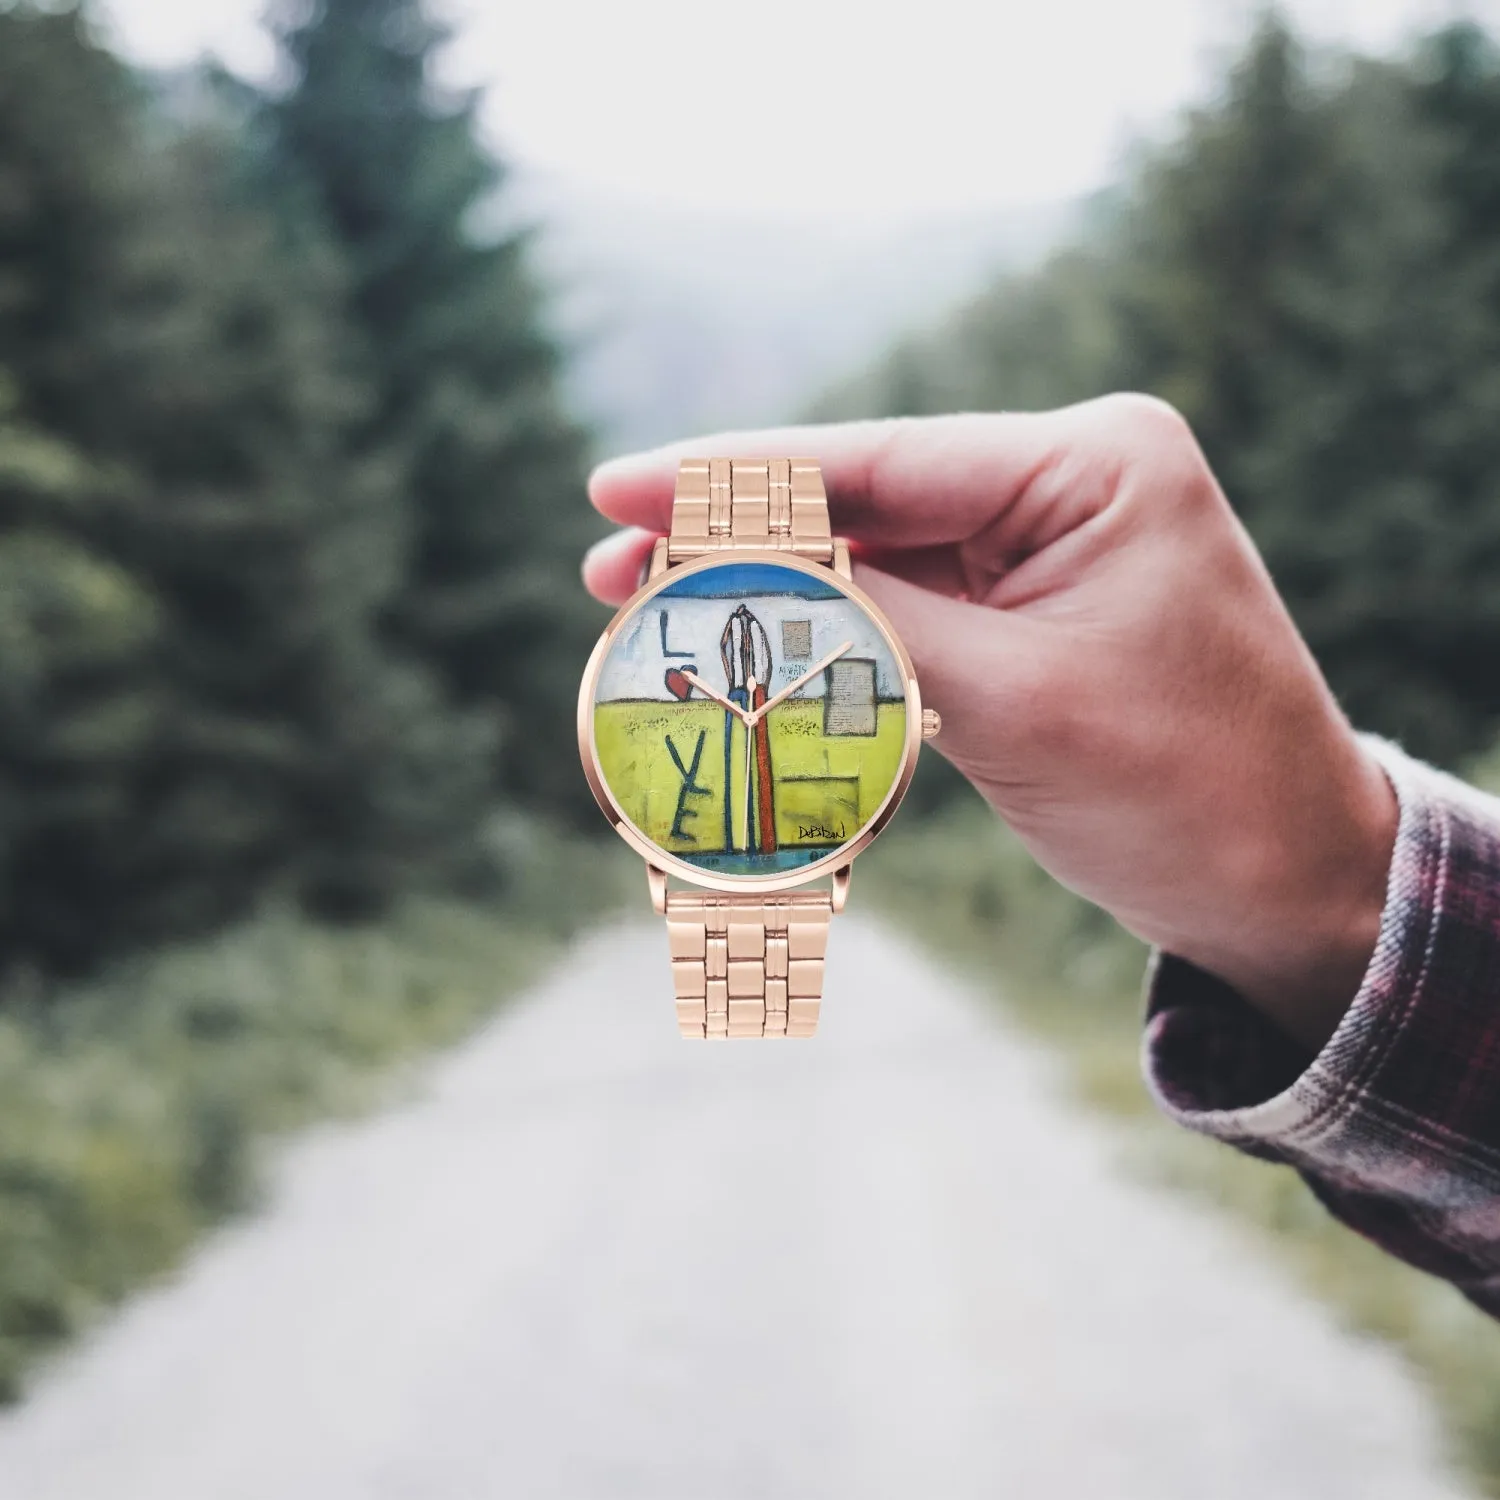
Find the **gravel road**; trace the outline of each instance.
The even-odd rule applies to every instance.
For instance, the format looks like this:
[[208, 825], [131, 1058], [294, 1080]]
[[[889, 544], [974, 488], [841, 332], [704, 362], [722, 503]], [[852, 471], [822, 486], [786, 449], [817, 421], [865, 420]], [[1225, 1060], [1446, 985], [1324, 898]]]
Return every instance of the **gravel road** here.
[[138, 1300], [0, 1421], [2, 1500], [962, 1500], [1456, 1500], [1425, 1405], [1391, 1354], [1344, 1334], [1227, 1224], [1120, 1176], [1106, 1129], [1061, 1100], [1048, 1063], [925, 958], [854, 917], [835, 928], [823, 1037], [812, 1043], [689, 1045], [676, 1039], [659, 929], [625, 927], [586, 940], [548, 982], [427, 1076], [415, 1100], [376, 1119], [305, 1138], [282, 1158], [266, 1214], [215, 1239], [175, 1284]]

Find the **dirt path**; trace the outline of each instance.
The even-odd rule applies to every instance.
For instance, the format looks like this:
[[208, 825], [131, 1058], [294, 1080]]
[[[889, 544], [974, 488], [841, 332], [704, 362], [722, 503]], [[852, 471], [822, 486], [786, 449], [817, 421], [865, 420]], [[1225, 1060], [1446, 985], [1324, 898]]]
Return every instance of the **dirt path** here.
[[1343, 1335], [1228, 1228], [1192, 1207], [1120, 1179], [1103, 1126], [1079, 1118], [1054, 1095], [1044, 1058], [1002, 1028], [924, 957], [850, 919], [836, 929], [824, 1036], [812, 1044], [692, 1046], [675, 1038], [660, 931], [630, 927], [590, 939], [552, 980], [435, 1072], [415, 1104], [300, 1144], [285, 1159], [266, 1215], [216, 1240], [176, 1285], [139, 1301], [0, 1422], [0, 1497], [7, 1500], [893, 1500], [1452, 1500], [1428, 1414], [1391, 1355]]

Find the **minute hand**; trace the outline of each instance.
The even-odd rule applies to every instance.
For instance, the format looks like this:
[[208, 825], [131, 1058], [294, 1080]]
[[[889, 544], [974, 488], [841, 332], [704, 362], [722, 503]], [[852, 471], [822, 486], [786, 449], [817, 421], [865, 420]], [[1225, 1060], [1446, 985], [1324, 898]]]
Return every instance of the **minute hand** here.
[[772, 709], [822, 672], [836, 660], [852, 649], [853, 641], [847, 641], [790, 684], [782, 689], [751, 713], [746, 720], [748, 724], [755, 724]]

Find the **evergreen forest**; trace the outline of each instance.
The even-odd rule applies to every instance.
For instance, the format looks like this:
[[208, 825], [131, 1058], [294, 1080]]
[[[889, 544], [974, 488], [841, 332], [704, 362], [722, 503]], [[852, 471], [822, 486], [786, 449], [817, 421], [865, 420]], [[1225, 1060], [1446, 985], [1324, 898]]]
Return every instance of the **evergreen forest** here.
[[590, 527], [582, 497], [586, 436], [567, 412], [525, 234], [482, 240], [470, 226], [503, 185], [502, 168], [477, 143], [474, 98], [440, 96], [428, 64], [443, 37], [412, 0], [335, 0], [278, 29], [289, 86], [266, 96], [215, 75], [142, 79], [102, 48], [85, 14], [67, 7], [0, 7], [0, 972], [83, 973], [122, 953], [225, 926], [272, 896], [330, 920], [370, 919], [411, 888], [490, 894], [508, 875], [484, 829], [497, 808], [519, 804], [561, 824], [578, 820], [585, 795], [566, 746], [577, 674], [598, 623], [577, 588], [577, 555]]

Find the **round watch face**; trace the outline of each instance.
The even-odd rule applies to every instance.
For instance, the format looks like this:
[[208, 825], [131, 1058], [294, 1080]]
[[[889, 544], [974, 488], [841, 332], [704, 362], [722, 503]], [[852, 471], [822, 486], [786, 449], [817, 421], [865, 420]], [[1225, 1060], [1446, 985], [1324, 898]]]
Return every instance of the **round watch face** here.
[[787, 875], [832, 860], [860, 837], [904, 785], [911, 753], [904, 656], [880, 620], [835, 573], [810, 565], [739, 559], [674, 568], [611, 629], [595, 669], [590, 705], [587, 679], [579, 726], [590, 711], [594, 761], [610, 802], [652, 849], [717, 882]]

